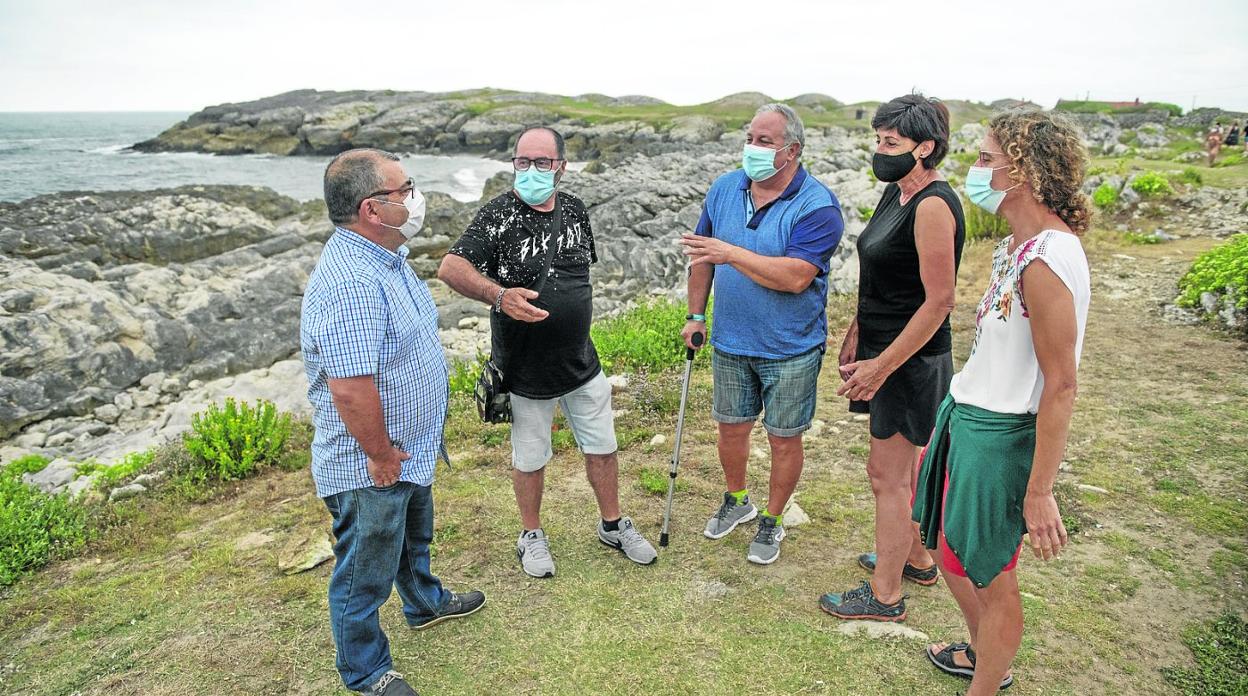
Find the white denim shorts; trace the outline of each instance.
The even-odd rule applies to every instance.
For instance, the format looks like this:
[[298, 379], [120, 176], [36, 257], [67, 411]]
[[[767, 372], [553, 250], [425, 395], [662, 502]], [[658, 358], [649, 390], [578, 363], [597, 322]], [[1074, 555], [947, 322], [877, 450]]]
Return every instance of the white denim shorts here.
[[570, 393], [554, 399], [537, 400], [511, 394], [512, 421], [513, 468], [523, 472], [533, 472], [541, 469], [552, 458], [551, 431], [556, 404], [561, 409], [582, 452], [588, 455], [604, 455], [614, 453], [618, 449], [611, 400], [611, 387], [601, 370], [593, 379]]

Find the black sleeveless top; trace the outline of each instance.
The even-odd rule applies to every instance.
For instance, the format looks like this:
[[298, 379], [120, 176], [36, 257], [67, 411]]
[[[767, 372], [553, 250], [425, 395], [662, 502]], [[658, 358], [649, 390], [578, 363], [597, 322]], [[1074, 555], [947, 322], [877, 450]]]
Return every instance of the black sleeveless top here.
[[[965, 236], [964, 215], [959, 197], [946, 181], [931, 182], [904, 205], [900, 204], [900, 187], [895, 183], [889, 184], [868, 224], [856, 242], [860, 267], [857, 316], [860, 343], [882, 352], [897, 337], [926, 298], [920, 274], [919, 258], [914, 239], [914, 219], [919, 203], [929, 196], [939, 197], [947, 204], [955, 219], [955, 274], [960, 262]], [[917, 355], [935, 355], [952, 351], [950, 320], [946, 317], [932, 338], [918, 351]]]

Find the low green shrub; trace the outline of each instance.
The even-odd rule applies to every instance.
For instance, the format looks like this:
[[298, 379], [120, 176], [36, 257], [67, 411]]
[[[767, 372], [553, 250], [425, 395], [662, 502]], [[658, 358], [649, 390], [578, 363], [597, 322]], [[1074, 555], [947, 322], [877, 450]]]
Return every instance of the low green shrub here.
[[[637, 305], [621, 314], [596, 323], [591, 330], [591, 336], [604, 368], [608, 371], [626, 371], [640, 369], [660, 370], [684, 364], [686, 351], [680, 333], [686, 321], [687, 308], [685, 304], [663, 299]], [[706, 312], [709, 321], [712, 310], [709, 306]]]
[[1149, 171], [1140, 174], [1133, 179], [1130, 187], [1144, 198], [1157, 198], [1172, 194], [1173, 190], [1165, 176], [1159, 172]]
[[85, 543], [88, 536], [88, 509], [72, 501], [67, 494], [48, 495], [21, 482], [21, 474], [40, 470], [48, 463], [44, 457], [31, 456], [14, 460], [0, 470], [0, 587], [11, 585], [23, 574], [39, 567], [51, 560], [69, 555]]
[[282, 464], [284, 446], [292, 431], [291, 415], [279, 413], [272, 402], [259, 400], [254, 407], [227, 397], [223, 405], [212, 404], [206, 411], [193, 415], [191, 430], [184, 437], [184, 446], [193, 457], [187, 470], [176, 472], [178, 476], [198, 483], [236, 480], [252, 475], [265, 466]]
[[488, 358], [484, 355], [478, 354], [474, 360], [452, 360], [449, 371], [449, 385], [451, 394], [472, 395], [475, 389], [477, 381]]
[[1131, 244], [1142, 245], [1151, 245], [1161, 243], [1161, 238], [1155, 235], [1145, 233], [1129, 232], [1125, 232], [1122, 236], [1124, 241]]
[[1241, 308], [1248, 307], [1248, 233], [1242, 233], [1231, 236], [1224, 244], [1207, 251], [1196, 258], [1187, 272], [1178, 282], [1180, 293], [1177, 303], [1182, 306], [1193, 307], [1199, 305], [1201, 294], [1206, 292], [1221, 294], [1230, 291], [1237, 296], [1236, 305]]
[[41, 455], [31, 454], [17, 458], [6, 464], [0, 471], [0, 477], [11, 477], [20, 479], [21, 475], [25, 473], [36, 473], [43, 470], [51, 460]]
[[1203, 177], [1199, 171], [1192, 167], [1185, 167], [1181, 173], [1171, 179], [1176, 183], [1194, 186], [1201, 186], [1203, 183]]
[[1092, 199], [1095, 206], [1101, 209], [1113, 209], [1117, 204], [1119, 200], [1119, 193], [1118, 189], [1108, 182], [1104, 182], [1097, 187], [1093, 193]]

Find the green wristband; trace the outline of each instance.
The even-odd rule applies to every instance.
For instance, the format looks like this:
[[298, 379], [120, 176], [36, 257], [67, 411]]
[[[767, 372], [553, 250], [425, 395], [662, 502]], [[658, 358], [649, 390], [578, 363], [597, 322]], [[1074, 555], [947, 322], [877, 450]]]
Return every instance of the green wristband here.
[[706, 317], [702, 314], [695, 314], [691, 313], [686, 315], [686, 321], [691, 321], [706, 322]]

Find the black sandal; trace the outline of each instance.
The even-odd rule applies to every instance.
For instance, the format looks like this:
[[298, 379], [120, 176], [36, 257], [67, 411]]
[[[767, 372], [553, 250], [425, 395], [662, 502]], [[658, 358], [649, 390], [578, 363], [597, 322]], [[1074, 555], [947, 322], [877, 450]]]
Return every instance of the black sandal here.
[[[967, 679], [972, 679], [975, 673], [974, 665], [976, 660], [974, 651], [969, 644], [962, 642], [949, 644], [939, 652], [933, 653], [930, 646], [924, 650], [931, 663], [945, 673]], [[956, 663], [952, 654], [957, 652], [965, 652], [968, 660], [971, 664], [970, 668], [964, 667]], [[1014, 682], [1012, 674], [1008, 674], [1003, 678], [999, 688], [1003, 690], [1009, 688]]]

